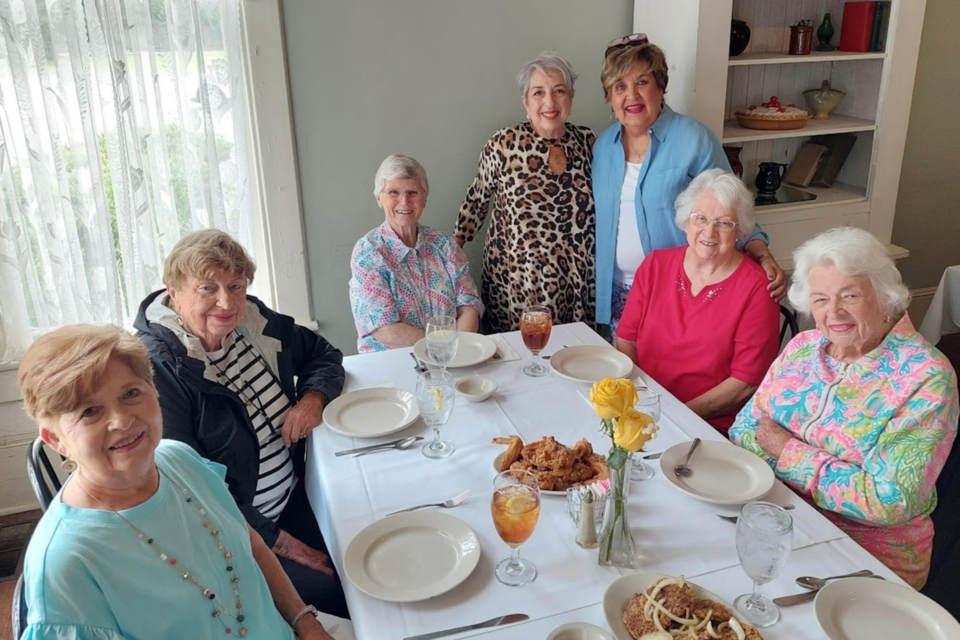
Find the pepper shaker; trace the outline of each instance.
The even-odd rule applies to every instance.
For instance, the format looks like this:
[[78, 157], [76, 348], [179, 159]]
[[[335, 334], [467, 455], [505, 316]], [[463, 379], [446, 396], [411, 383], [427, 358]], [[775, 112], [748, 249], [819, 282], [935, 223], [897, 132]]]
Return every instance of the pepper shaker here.
[[599, 543], [597, 536], [597, 532], [594, 497], [592, 490], [586, 491], [581, 500], [577, 535], [576, 542], [580, 547], [590, 549], [598, 547]]

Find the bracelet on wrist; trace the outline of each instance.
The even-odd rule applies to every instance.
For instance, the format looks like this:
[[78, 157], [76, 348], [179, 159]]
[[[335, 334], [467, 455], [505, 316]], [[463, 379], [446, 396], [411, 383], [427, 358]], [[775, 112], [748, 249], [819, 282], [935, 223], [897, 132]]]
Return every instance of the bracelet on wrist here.
[[306, 605], [296, 614], [290, 624], [290, 625], [295, 631], [298, 624], [302, 618], [309, 614], [315, 616], [317, 612], [316, 606], [310, 605]]
[[320, 398], [324, 405], [328, 404], [328, 399], [326, 395], [322, 391], [314, 389], [309, 389], [304, 392], [303, 396], [305, 397], [308, 395], [315, 395]]

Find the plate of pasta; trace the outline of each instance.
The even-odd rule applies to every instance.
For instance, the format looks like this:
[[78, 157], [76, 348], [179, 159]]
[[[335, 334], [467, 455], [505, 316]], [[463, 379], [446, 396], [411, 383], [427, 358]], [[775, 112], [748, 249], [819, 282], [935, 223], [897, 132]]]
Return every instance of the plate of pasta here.
[[683, 576], [673, 577], [638, 572], [623, 576], [611, 583], [604, 595], [602, 605], [607, 624], [617, 640], [671, 640], [676, 637], [718, 640], [763, 640], [759, 631], [744, 620], [733, 607], [724, 602], [716, 595], [686, 580]]

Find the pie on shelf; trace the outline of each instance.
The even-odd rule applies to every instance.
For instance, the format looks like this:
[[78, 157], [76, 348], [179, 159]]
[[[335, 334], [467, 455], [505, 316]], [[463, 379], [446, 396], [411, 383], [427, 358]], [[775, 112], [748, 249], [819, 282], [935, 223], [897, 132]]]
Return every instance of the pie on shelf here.
[[769, 130], [790, 130], [803, 128], [812, 116], [808, 111], [798, 108], [794, 104], [782, 105], [776, 96], [771, 96], [770, 100], [759, 105], [751, 105], [746, 109], [738, 110], [735, 115], [741, 127], [750, 129]]

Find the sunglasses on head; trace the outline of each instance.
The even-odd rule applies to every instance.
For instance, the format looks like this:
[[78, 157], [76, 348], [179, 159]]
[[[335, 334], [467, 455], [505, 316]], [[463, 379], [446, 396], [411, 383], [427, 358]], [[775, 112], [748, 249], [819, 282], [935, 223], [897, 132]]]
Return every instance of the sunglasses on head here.
[[607, 44], [605, 54], [606, 58], [612, 53], [621, 49], [637, 46], [650, 43], [647, 35], [642, 33], [637, 33], [614, 39]]

